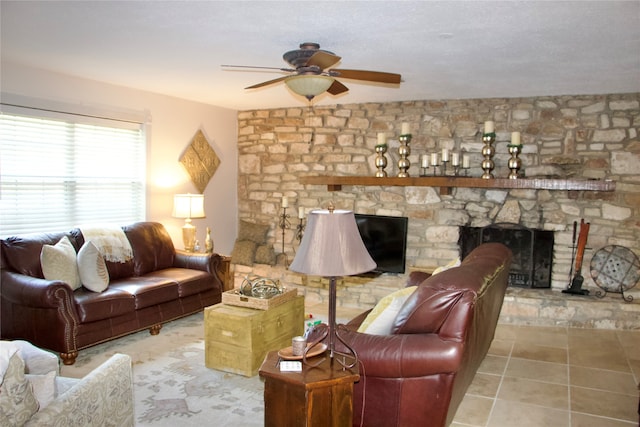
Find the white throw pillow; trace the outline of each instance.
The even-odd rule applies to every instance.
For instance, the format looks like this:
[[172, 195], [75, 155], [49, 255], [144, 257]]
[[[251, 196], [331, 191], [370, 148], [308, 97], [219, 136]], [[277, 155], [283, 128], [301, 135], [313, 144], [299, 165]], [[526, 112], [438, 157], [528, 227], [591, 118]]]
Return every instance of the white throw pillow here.
[[55, 397], [55, 384], [56, 372], [52, 371], [45, 375], [25, 374], [26, 379], [28, 380], [32, 387], [34, 395], [39, 403], [39, 410], [43, 409], [51, 403]]
[[76, 253], [74, 248], [67, 236], [63, 236], [56, 245], [44, 245], [41, 252], [40, 259], [44, 277], [48, 280], [59, 280], [65, 282], [74, 290], [79, 288], [81, 284], [76, 261]]
[[77, 263], [81, 282], [84, 287], [94, 292], [101, 292], [108, 288], [109, 282], [109, 277], [107, 268], [103, 256], [95, 245], [89, 241], [84, 244], [79, 251], [77, 257]]
[[37, 400], [33, 393], [31, 385], [25, 377], [24, 370], [24, 363], [17, 352], [10, 357], [6, 371], [4, 374], [2, 385], [0, 387], [0, 425], [17, 425], [22, 426], [38, 411], [39, 405]]
[[389, 335], [394, 321], [403, 304], [415, 290], [418, 286], [410, 286], [396, 291], [391, 294], [383, 297], [367, 316], [358, 329], [359, 332], [375, 335]]

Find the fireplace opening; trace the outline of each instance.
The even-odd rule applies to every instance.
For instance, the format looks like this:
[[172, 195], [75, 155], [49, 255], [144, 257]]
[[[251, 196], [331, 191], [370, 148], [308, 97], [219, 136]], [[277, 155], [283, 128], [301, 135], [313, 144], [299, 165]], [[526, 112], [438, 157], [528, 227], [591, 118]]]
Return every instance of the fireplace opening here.
[[460, 227], [460, 233], [459, 242], [462, 258], [466, 257], [473, 249], [483, 243], [498, 242], [505, 244], [513, 253], [513, 258], [509, 276], [509, 286], [532, 288], [551, 288], [551, 272], [553, 256], [554, 235], [552, 231], [532, 229], [517, 224], [505, 223], [500, 223], [482, 227], [476, 227], [464, 226]]

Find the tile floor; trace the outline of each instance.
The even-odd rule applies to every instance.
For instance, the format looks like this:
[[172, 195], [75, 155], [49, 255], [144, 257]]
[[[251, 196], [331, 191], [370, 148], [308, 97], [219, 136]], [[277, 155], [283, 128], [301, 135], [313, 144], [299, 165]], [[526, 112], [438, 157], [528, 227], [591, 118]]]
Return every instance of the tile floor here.
[[457, 412], [451, 427], [588, 427], [634, 427], [639, 425], [638, 406], [638, 385], [640, 381], [640, 330], [612, 330], [525, 326], [499, 324], [489, 353], [483, 362]]

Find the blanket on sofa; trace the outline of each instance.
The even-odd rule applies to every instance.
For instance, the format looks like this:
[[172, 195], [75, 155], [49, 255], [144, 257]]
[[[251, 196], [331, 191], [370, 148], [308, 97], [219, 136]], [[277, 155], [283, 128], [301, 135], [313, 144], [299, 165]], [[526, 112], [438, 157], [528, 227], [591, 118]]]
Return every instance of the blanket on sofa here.
[[104, 225], [94, 225], [90, 226], [81, 226], [79, 227], [84, 237], [85, 242], [90, 241], [96, 246], [106, 261], [124, 263], [133, 258], [133, 250], [122, 228], [118, 226]]

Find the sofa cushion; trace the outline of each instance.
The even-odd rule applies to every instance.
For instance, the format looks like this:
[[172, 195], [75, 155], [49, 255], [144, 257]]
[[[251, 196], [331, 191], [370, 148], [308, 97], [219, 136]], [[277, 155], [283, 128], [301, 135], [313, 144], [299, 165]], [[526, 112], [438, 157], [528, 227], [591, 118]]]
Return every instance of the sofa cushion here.
[[276, 260], [276, 256], [275, 251], [272, 245], [259, 245], [256, 250], [255, 257], [255, 262], [261, 264], [274, 265]]
[[211, 274], [203, 271], [183, 268], [170, 268], [153, 272], [144, 276], [150, 279], [153, 278], [158, 278], [159, 281], [173, 281], [177, 282], [178, 288], [178, 293], [181, 298], [214, 289], [216, 283]]
[[405, 302], [395, 319], [390, 332], [397, 334], [428, 333], [437, 333], [447, 317], [450, 311], [462, 296], [465, 291], [456, 289], [455, 290], [441, 289], [430, 286], [426, 283], [429, 279], [417, 288]]
[[145, 276], [122, 279], [116, 282], [112, 282], [109, 287], [129, 293], [134, 297], [136, 310], [160, 304], [165, 302], [177, 300], [179, 296], [178, 291], [178, 283], [172, 278], [164, 278], [149, 276]]
[[395, 319], [402, 306], [412, 293], [416, 290], [417, 286], [413, 286], [400, 289], [382, 298], [369, 313], [358, 329], [359, 332], [376, 335], [389, 335]]
[[270, 226], [267, 224], [260, 224], [252, 223], [247, 221], [241, 220], [239, 226], [238, 240], [247, 240], [252, 241], [260, 245], [266, 243], [267, 236]]
[[38, 402], [32, 391], [31, 385], [26, 378], [24, 372], [25, 364], [16, 351], [9, 358], [0, 388], [0, 425], [4, 425], [11, 426], [16, 425], [20, 426], [25, 424], [38, 410], [39, 406]]
[[77, 257], [77, 264], [81, 282], [84, 287], [95, 292], [102, 292], [108, 287], [109, 281], [109, 276], [104, 259], [97, 247], [90, 241], [84, 244], [79, 251]]
[[56, 387], [55, 381], [56, 375], [55, 370], [43, 375], [29, 374], [24, 375], [32, 387], [33, 393], [37, 400], [39, 405], [39, 410], [41, 410], [48, 406], [55, 397]]
[[257, 248], [257, 243], [253, 241], [247, 240], [236, 240], [231, 255], [231, 261], [234, 263], [251, 266], [254, 262]]
[[150, 272], [167, 268], [172, 267], [175, 255], [175, 248], [170, 236], [162, 224], [154, 222], [140, 222], [128, 226], [122, 227], [132, 247], [134, 256], [133, 265], [134, 271], [134, 275], [141, 276]]
[[40, 257], [44, 278], [51, 281], [58, 280], [65, 282], [74, 290], [79, 288], [81, 284], [77, 266], [76, 255], [76, 251], [67, 236], [63, 236], [55, 245], [43, 245]]
[[[14, 236], [1, 240], [2, 248], [3, 262], [7, 263], [9, 268], [21, 274], [39, 278], [44, 278], [41, 266], [40, 255], [44, 244], [55, 245], [66, 233], [33, 233], [19, 236]], [[73, 237], [71, 237], [71, 241], [75, 244]]]
[[[134, 269], [133, 258], [123, 263], [119, 262], [113, 262], [105, 260], [105, 264], [107, 268], [107, 272], [110, 280], [117, 280], [117, 279], [130, 277], [134, 275]], [[79, 228], [75, 228], [68, 233], [74, 238], [78, 247], [82, 248], [85, 243], [84, 236]]]
[[81, 323], [85, 323], [112, 318], [129, 313], [135, 312], [135, 297], [130, 293], [112, 286], [109, 286], [105, 291], [98, 293], [81, 288], [74, 292], [74, 298], [77, 310]]

